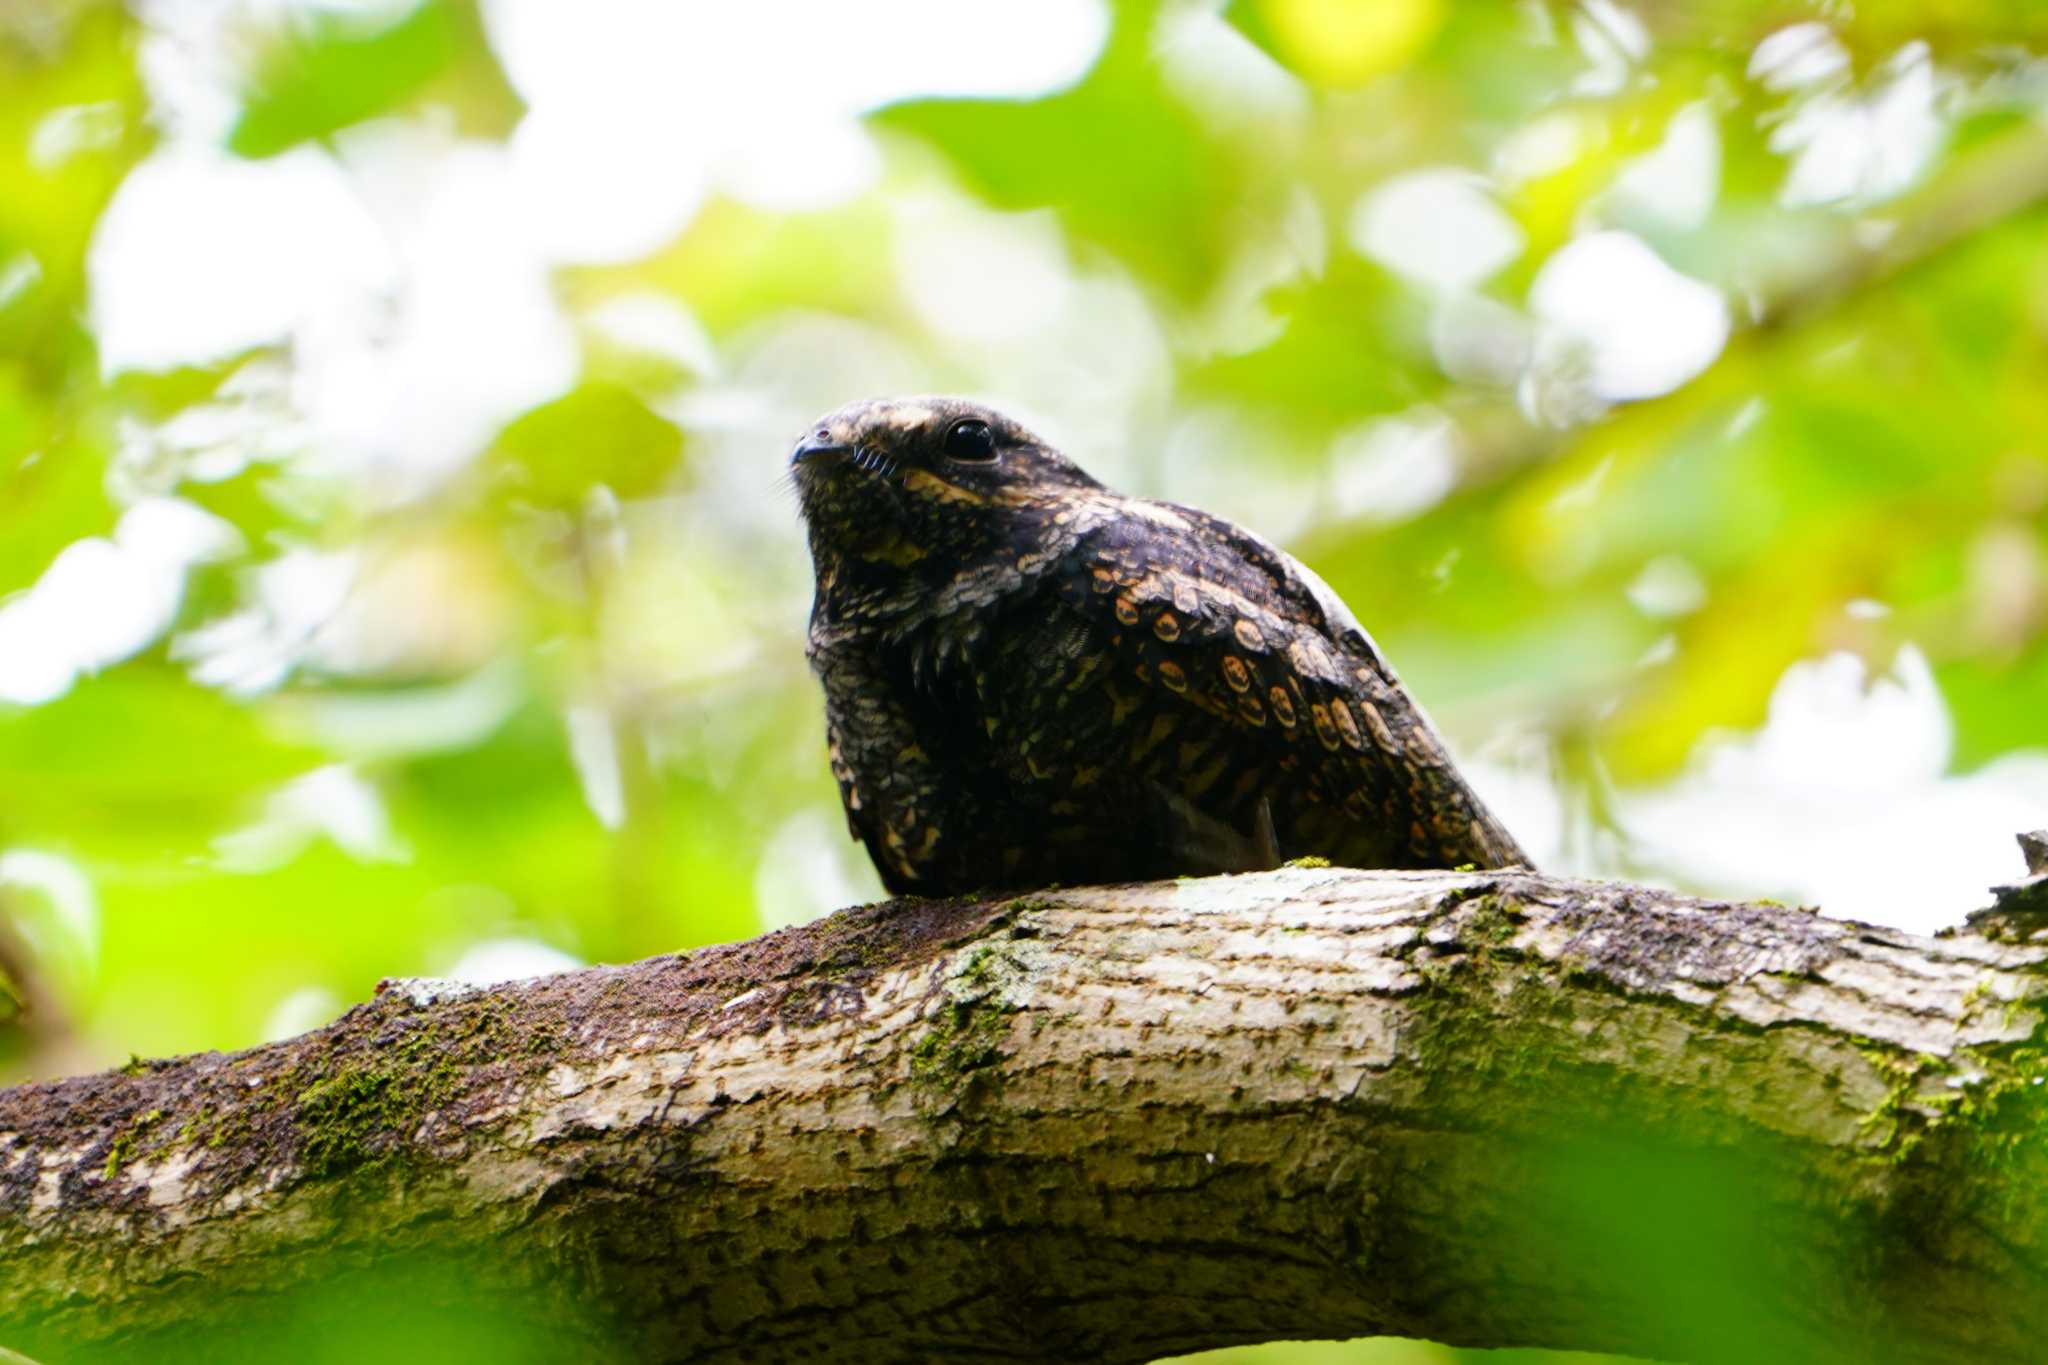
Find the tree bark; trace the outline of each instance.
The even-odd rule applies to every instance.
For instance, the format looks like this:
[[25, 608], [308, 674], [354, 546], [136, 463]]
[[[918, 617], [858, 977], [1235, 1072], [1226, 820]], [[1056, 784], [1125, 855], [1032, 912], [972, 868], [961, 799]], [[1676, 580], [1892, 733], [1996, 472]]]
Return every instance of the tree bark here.
[[2048, 948], [1971, 933], [1930, 940], [1774, 905], [1708, 903], [1643, 888], [1506, 873], [1392, 874], [1291, 867], [1270, 874], [1046, 893], [1002, 901], [892, 901], [742, 944], [484, 989], [395, 981], [326, 1029], [244, 1053], [200, 1055], [0, 1092], [0, 1342], [52, 1360], [290, 1358], [306, 1342], [395, 1330], [506, 1343], [495, 1358], [670, 1360], [1141, 1360], [1235, 1342], [1390, 1333], [1476, 1346], [1554, 1346], [1696, 1361], [2048, 1359], [2048, 1059], [2041, 1002]]

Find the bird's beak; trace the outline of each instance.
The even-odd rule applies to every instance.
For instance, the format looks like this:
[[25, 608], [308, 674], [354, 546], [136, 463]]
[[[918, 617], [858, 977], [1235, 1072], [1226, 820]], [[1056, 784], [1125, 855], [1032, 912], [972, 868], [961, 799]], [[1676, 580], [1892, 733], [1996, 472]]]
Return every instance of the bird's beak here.
[[832, 441], [827, 433], [819, 431], [810, 434], [798, 442], [791, 456], [791, 466], [799, 466], [820, 458], [842, 456], [852, 452], [853, 447]]

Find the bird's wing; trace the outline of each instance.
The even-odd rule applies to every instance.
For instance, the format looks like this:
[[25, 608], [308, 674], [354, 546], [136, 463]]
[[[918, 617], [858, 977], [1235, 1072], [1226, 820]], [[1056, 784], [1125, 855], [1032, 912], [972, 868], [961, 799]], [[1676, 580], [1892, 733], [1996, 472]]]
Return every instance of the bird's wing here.
[[829, 759], [853, 837], [866, 845], [886, 888], [896, 895], [924, 891], [940, 861], [955, 852], [942, 821], [961, 806], [956, 783], [931, 753], [923, 729], [899, 690], [878, 673], [869, 652], [814, 622], [807, 652], [825, 693]]
[[[1176, 797], [1253, 835], [1262, 798], [1280, 801], [1285, 854], [1316, 853], [1359, 865], [1438, 866], [1527, 864], [1527, 857], [1457, 772], [1440, 738], [1348, 610], [1312, 572], [1254, 535], [1196, 510], [1148, 503], [1085, 537], [1061, 560], [1057, 587], [1066, 606], [1095, 622], [1115, 663], [1110, 672], [1210, 718], [1232, 744], [1182, 747], [1191, 762], [1161, 770]], [[1235, 790], [1227, 778], [1253, 771], [1242, 762], [1219, 768], [1211, 756], [1219, 747], [1261, 757], [1270, 791]]]

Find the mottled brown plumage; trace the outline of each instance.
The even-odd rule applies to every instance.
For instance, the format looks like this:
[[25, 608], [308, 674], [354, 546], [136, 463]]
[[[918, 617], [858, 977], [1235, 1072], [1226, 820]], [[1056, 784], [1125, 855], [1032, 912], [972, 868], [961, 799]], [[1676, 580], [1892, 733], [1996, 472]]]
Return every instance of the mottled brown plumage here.
[[1364, 867], [1507, 866], [1528, 860], [1453, 767], [1439, 738], [1347, 610], [1311, 572], [1252, 533], [1193, 509], [1116, 494], [1001, 414], [957, 399], [923, 398], [856, 403], [824, 417], [799, 443], [792, 460], [818, 581], [808, 651], [825, 691], [831, 760], [854, 836], [864, 842], [891, 892], [932, 894], [1246, 870], [1309, 854]]

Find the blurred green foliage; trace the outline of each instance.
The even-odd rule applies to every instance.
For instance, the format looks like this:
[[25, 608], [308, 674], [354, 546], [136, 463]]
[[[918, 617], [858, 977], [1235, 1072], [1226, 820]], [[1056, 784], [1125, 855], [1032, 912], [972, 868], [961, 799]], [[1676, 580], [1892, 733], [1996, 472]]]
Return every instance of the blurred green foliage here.
[[[783, 437], [752, 434], [763, 391], [842, 401], [836, 382], [972, 389], [1049, 410], [1091, 370], [1128, 362], [1138, 375], [1113, 417], [1075, 424], [1074, 452], [1150, 492], [1245, 517], [1288, 508], [1287, 533], [1366, 621], [1461, 746], [1528, 751], [1574, 811], [1611, 785], [1667, 780], [1717, 727], [1754, 727], [1788, 664], [1844, 647], [1882, 667], [1902, 641], [1925, 650], [1953, 715], [1959, 769], [2048, 741], [2048, 137], [2048, 16], [2038, 4], [1474, 4], [1236, 0], [1223, 9], [1119, 4], [1100, 55], [1074, 85], [1025, 98], [905, 97], [865, 114], [882, 166], [872, 187], [828, 205], [769, 207], [713, 186], [673, 240], [626, 259], [559, 264], [547, 285], [574, 338], [575, 378], [397, 493], [377, 466], [339, 464], [295, 414], [293, 338], [154, 371], [103, 366], [88, 256], [110, 199], [177, 122], [144, 82], [161, 34], [105, 0], [55, 0], [0, 12], [0, 597], [30, 592], [64, 556], [150, 498], [176, 497], [233, 527], [234, 544], [189, 562], [169, 620], [48, 699], [0, 706], [0, 849], [56, 859], [83, 883], [0, 863], [0, 1064], [15, 1079], [310, 1027], [389, 976], [445, 972], [480, 942], [541, 942], [582, 960], [619, 959], [739, 937], [874, 888], [840, 829], [800, 641], [808, 577], [790, 503], [775, 501]], [[1592, 227], [1623, 228], [1734, 303], [1734, 332], [1704, 373], [1663, 396], [1549, 411], [1535, 376], [1459, 371], [1441, 347], [1442, 297], [1356, 246], [1360, 197], [1403, 173], [1436, 165], [1483, 174], [1521, 245], [1471, 296], [1516, 316], [1547, 258]], [[235, 9], [209, 54], [238, 102], [214, 143], [248, 160], [327, 156], [360, 173], [365, 137], [399, 127], [501, 145], [526, 109], [481, 12], [457, 0], [404, 5]], [[1041, 232], [1066, 279], [1105, 288], [1101, 331], [965, 341], [918, 303], [904, 225], [936, 203], [978, 229]], [[1936, 71], [1938, 138], [1919, 170], [1885, 190], [1794, 203], [1784, 133], [1805, 100], [1866, 101], [1916, 52]], [[1454, 433], [1445, 489], [1389, 516], [1333, 495], [1337, 449], [1383, 419], [1420, 413]], [[1715, 130], [1711, 204], [1688, 220], [1619, 192], [1691, 109]], [[1816, 92], [1776, 85], [1754, 56], [1770, 34], [1820, 19], [1848, 65]], [[1699, 579], [1698, 604], [1660, 615], [1630, 597], [1647, 566], [1676, 555]], [[341, 557], [347, 588], [308, 622], [289, 610], [286, 568]], [[1435, 1347], [1388, 1345], [1244, 1351], [1242, 1359], [1450, 1359]], [[666, 349], [607, 322], [653, 297], [687, 323]], [[1164, 358], [1153, 379], [1116, 325], [1130, 299]], [[1559, 1203], [1603, 1217], [1577, 1185]]]
[[474, 10], [466, 5], [428, 0], [390, 24], [344, 10], [313, 10], [306, 22], [260, 32], [257, 53], [248, 61], [241, 111], [229, 135], [229, 147], [242, 156], [265, 157], [434, 95], [437, 87], [448, 96], [445, 107], [462, 112], [464, 128], [503, 135], [516, 120], [519, 102], [490, 57]]

